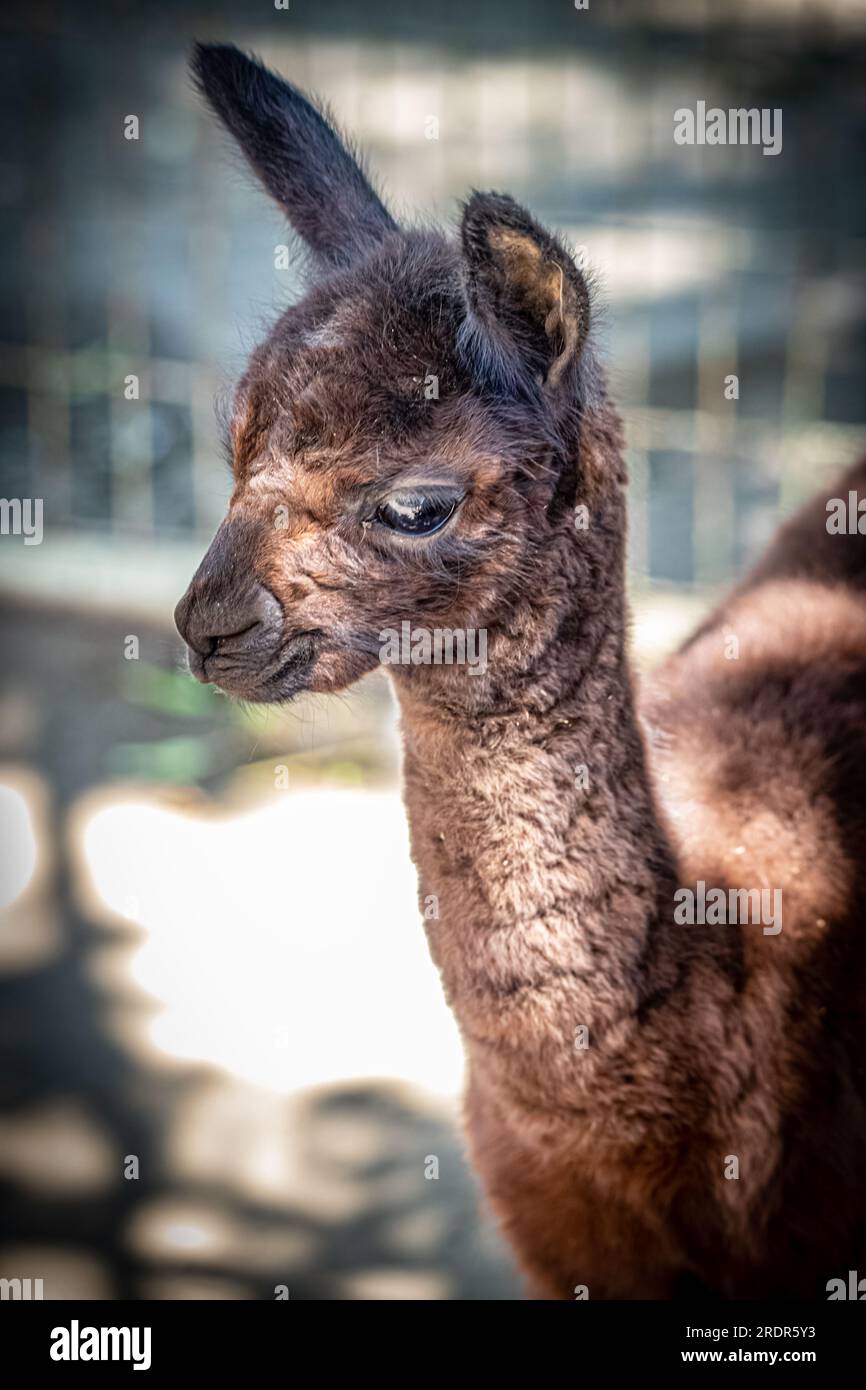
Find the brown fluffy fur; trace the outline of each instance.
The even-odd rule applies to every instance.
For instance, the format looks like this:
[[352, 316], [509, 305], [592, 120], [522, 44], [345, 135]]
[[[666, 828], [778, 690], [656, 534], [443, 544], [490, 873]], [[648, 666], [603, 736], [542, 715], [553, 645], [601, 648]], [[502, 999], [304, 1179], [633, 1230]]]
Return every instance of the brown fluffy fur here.
[[[624, 587], [625, 481], [620, 429], [594, 358], [588, 286], [561, 245], [507, 197], [476, 194], [465, 207], [459, 245], [439, 232], [400, 232], [357, 168], [344, 189], [347, 152], [299, 93], [232, 49], [203, 48], [195, 60], [199, 83], [312, 250], [311, 288], [255, 353], [238, 392], [231, 437], [236, 484], [227, 519], [177, 612], [201, 675], [248, 699], [288, 699], [300, 689], [338, 690], [377, 664], [382, 630], [412, 624], [488, 631], [487, 671], [437, 665], [390, 667], [401, 710], [405, 795], [422, 898], [436, 894], [440, 917], [428, 924], [431, 951], [461, 1029], [468, 1061], [467, 1123], [475, 1167], [537, 1297], [662, 1298], [700, 1292], [724, 1297], [823, 1296], [826, 1279], [865, 1264], [866, 1064], [863, 1047], [864, 911], [856, 887], [866, 839], [866, 540], [827, 534], [823, 498], [788, 526], [758, 569], [636, 698], [627, 656]], [[759, 925], [683, 926], [674, 921], [674, 893], [700, 879], [713, 886], [782, 889], [783, 931], [765, 936]], [[395, 537], [376, 523], [375, 503], [408, 481], [423, 488], [445, 481], [463, 497], [454, 519], [430, 540]], [[828, 495], [866, 488], [863, 465]], [[588, 507], [588, 529], [574, 527], [574, 503]], [[427, 374], [438, 375], [439, 399], [425, 399]]]

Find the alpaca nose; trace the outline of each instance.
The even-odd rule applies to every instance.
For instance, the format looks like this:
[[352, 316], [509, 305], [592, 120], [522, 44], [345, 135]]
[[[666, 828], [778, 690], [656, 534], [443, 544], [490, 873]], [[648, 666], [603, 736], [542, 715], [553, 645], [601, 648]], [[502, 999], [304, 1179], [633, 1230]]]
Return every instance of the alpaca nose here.
[[283, 615], [281, 605], [271, 592], [255, 581], [240, 595], [201, 585], [195, 579], [174, 610], [175, 623], [189, 650], [190, 671], [201, 681], [206, 681], [205, 664], [208, 658], [218, 652], [235, 656], [245, 653], [269, 653], [277, 643], [282, 630]]

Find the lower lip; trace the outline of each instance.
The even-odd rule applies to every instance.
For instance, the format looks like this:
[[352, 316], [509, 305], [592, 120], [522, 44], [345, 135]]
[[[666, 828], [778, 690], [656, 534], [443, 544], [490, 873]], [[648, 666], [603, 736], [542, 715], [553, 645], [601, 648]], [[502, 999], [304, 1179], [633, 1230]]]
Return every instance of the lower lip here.
[[198, 679], [217, 685], [228, 694], [251, 701], [258, 701], [284, 697], [297, 692], [286, 688], [287, 680], [293, 672], [299, 672], [312, 663], [315, 654], [314, 639], [320, 634], [316, 632], [306, 632], [295, 635], [282, 650], [283, 659], [276, 671], [260, 680], [253, 679], [248, 683], [242, 679], [234, 683], [229, 672], [224, 679], [218, 669], [219, 658], [213, 656], [201, 661], [202, 675], [193, 670]]

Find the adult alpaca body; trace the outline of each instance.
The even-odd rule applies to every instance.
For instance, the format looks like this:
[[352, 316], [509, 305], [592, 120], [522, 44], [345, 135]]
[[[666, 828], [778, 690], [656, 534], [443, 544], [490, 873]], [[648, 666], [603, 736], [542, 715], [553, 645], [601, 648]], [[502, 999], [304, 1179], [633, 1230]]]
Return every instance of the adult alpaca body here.
[[[231, 435], [235, 487], [227, 516], [176, 613], [194, 674], [248, 700], [272, 701], [342, 688], [378, 664], [384, 632], [401, 626], [487, 631], [486, 666], [390, 666], [401, 709], [405, 797], [422, 896], [439, 898], [427, 936], [468, 1052], [467, 1125], [476, 1168], [536, 1297], [671, 1297], [699, 1290], [723, 1296], [816, 1295], [865, 1256], [866, 1073], [863, 1061], [864, 911], [855, 889], [866, 838], [866, 540], [828, 534], [822, 498], [786, 528], [756, 572], [636, 699], [626, 653], [624, 468], [619, 424], [593, 352], [589, 288], [563, 246], [507, 196], [475, 193], [464, 207], [459, 244], [438, 232], [400, 230], [328, 123], [298, 92], [231, 47], [197, 49], [198, 83], [311, 250], [310, 288], [254, 353], [237, 392]], [[678, 895], [701, 882], [712, 888], [781, 890], [783, 930], [767, 935], [760, 923], [682, 925], [675, 912]], [[862, 465], [835, 492], [866, 486]]]

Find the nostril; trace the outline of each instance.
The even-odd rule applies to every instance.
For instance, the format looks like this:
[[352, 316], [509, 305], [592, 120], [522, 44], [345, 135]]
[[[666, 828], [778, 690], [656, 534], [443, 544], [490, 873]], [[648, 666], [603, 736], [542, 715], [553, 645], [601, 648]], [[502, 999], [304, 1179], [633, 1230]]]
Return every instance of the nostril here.
[[253, 631], [261, 626], [261, 621], [257, 618], [235, 631], [220, 634], [211, 638], [211, 651], [217, 651], [234, 647], [248, 645], [239, 639], [248, 638]]
[[271, 630], [281, 630], [283, 619], [283, 609], [281, 604], [272, 592], [262, 585], [258, 585], [254, 598], [254, 602], [249, 611], [252, 624], [261, 624]]
[[265, 647], [271, 639], [276, 640], [281, 632], [283, 614], [281, 605], [271, 592], [258, 584], [234, 600], [230, 597], [212, 598], [202, 595], [193, 584], [175, 608], [175, 622], [180, 634], [199, 661], [191, 664], [199, 669], [207, 658], [220, 652], [235, 653], [253, 645]]
[[226, 606], [219, 629], [214, 625], [212, 633], [216, 647], [239, 649], [251, 645], [265, 645], [272, 639], [276, 639], [282, 630], [283, 614], [282, 606], [271, 592], [259, 585], [253, 593], [246, 596], [245, 602]]

